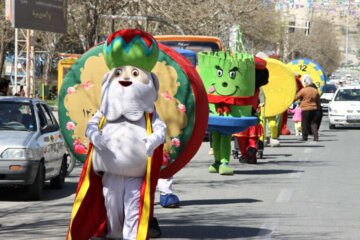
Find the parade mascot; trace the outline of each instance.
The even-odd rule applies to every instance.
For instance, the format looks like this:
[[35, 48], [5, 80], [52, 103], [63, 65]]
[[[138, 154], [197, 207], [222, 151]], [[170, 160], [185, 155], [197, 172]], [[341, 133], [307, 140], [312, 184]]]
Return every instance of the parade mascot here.
[[[255, 79], [255, 67], [254, 56], [249, 54], [236, 52], [202, 52], [198, 54], [198, 71], [208, 93], [208, 97], [210, 113], [209, 124], [212, 116], [220, 116], [219, 121], [220, 128], [210, 130], [212, 137], [215, 162], [209, 168], [209, 173], [218, 173], [221, 175], [233, 175], [233, 169], [229, 166], [231, 150], [231, 142], [232, 134], [240, 131], [223, 131], [227, 127], [220, 125], [229, 120], [236, 119], [242, 120], [246, 116], [252, 116], [252, 108], [258, 104], [258, 97], [255, 93], [256, 88]], [[258, 121], [257, 117], [254, 117], [255, 121], [243, 128], [241, 131], [252, 125], [255, 125]]]
[[[282, 113], [284, 114], [279, 115], [278, 132], [281, 135], [290, 135], [291, 133], [287, 126], [288, 116], [288, 110], [287, 110]], [[296, 93], [302, 89], [303, 87], [301, 79], [301, 75], [299, 73], [295, 72], [294, 74], [295, 74], [296, 89]]]
[[[258, 151], [263, 149], [262, 141], [260, 139], [263, 135], [263, 128], [260, 122], [264, 120], [259, 115], [259, 123], [246, 129], [246, 130], [232, 135], [236, 137], [235, 141], [237, 140], [241, 156], [238, 160], [243, 163], [256, 164], [257, 162], [257, 155]], [[260, 87], [266, 85], [268, 82], [269, 73], [266, 67], [266, 61], [258, 57], [255, 57], [255, 69], [256, 67], [255, 76], [256, 80], [255, 89], [255, 96], [259, 99], [257, 106], [253, 106], [253, 113], [260, 115], [260, 109], [265, 105], [265, 100]]]
[[190, 161], [201, 145], [206, 129], [209, 111], [204, 86], [196, 70], [188, 60], [169, 47], [156, 42], [152, 36], [138, 29], [124, 29], [111, 34], [105, 42], [91, 48], [78, 58], [66, 75], [59, 93], [59, 120], [62, 133], [71, 153], [84, 165], [80, 178], [74, 202], [67, 238], [73, 240], [104, 239], [149, 239], [153, 223], [154, 194], [159, 177], [168, 180]]
[[[91, 194], [93, 198], [88, 200], [87, 211], [94, 211], [95, 216], [92, 216], [92, 222], [80, 227], [73, 222], [69, 231], [68, 239], [79, 239], [79, 235], [86, 235], [87, 239], [94, 237], [102, 237], [118, 239], [146, 239], [150, 213], [148, 201], [152, 201], [162, 161], [162, 148], [157, 148], [165, 142], [166, 126], [159, 118], [153, 104], [157, 100], [159, 85], [156, 75], [150, 72], [157, 62], [159, 50], [156, 41], [149, 35], [143, 32], [132, 32], [123, 35], [111, 34], [104, 46], [105, 60], [110, 70], [104, 77], [102, 81], [101, 102], [100, 108], [88, 123], [86, 133], [92, 144], [79, 184], [78, 190], [74, 205], [73, 212], [81, 211], [77, 201], [83, 194]], [[127, 47], [123, 41], [135, 34], [144, 40], [149, 50], [144, 56], [141, 44], [137, 46], [139, 51], [133, 51], [130, 56], [122, 49]], [[86, 189], [86, 173], [90, 171], [90, 178], [101, 178], [97, 187], [99, 192], [94, 193], [95, 189]], [[84, 198], [82, 205], [86, 203]]]
[[265, 141], [268, 135], [268, 144], [272, 147], [276, 147], [280, 145], [279, 137], [282, 127], [283, 118], [283, 114], [293, 102], [293, 99], [296, 93], [296, 86], [295, 77], [293, 72], [287, 65], [280, 61], [276, 59], [272, 58], [264, 58], [267, 62], [267, 68], [269, 71], [269, 82], [267, 85], [263, 86], [262, 90], [264, 91], [266, 102], [264, 110], [265, 121], [263, 123], [264, 135], [263, 140]]
[[[291, 133], [287, 126], [288, 116], [288, 111], [284, 111], [282, 115], [281, 116], [278, 126], [278, 131], [280, 134], [281, 135], [290, 135]], [[296, 89], [296, 93], [302, 89], [303, 87], [301, 80], [301, 76], [299, 73], [295, 72]]]

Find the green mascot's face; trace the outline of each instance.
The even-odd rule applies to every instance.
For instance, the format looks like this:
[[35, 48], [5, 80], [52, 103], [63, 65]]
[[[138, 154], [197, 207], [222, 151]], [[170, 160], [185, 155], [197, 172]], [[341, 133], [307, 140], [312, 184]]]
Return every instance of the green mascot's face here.
[[[227, 52], [200, 52], [198, 55], [198, 71], [204, 84], [208, 94], [226, 97], [245, 97], [254, 95], [255, 85], [255, 65], [253, 56], [245, 53], [235, 53], [231, 54]], [[231, 106], [231, 111], [229, 115], [240, 117], [241, 116], [251, 115], [251, 106]], [[215, 108], [214, 104], [210, 104], [210, 110], [215, 114]]]

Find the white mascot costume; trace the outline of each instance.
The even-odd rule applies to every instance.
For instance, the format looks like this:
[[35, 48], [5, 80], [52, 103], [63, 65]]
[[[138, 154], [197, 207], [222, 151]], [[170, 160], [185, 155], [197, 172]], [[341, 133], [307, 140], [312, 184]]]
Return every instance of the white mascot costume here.
[[[147, 156], [151, 156], [155, 148], [165, 142], [166, 126], [158, 117], [154, 108], [154, 103], [157, 98], [158, 81], [156, 77], [139, 68], [127, 66], [117, 68], [106, 74], [102, 84], [102, 94], [101, 107], [90, 120], [87, 127], [86, 135], [94, 145], [93, 168], [96, 173], [102, 175], [103, 192], [107, 214], [107, 237], [115, 238], [136, 239], [138, 222], [140, 191], [147, 164]], [[144, 113], [153, 113], [152, 122], [153, 133], [148, 137]], [[104, 115], [106, 122], [101, 130], [97, 127]]]
[[166, 132], [166, 125], [159, 118], [154, 106], [158, 96], [159, 83], [156, 75], [150, 72], [157, 62], [159, 49], [155, 39], [150, 35], [140, 30], [134, 29], [124, 29], [110, 35], [103, 47], [103, 56], [110, 71], [106, 73], [102, 81], [100, 107], [88, 122], [86, 130], [86, 135], [92, 143], [83, 169], [74, 203], [72, 216], [67, 239], [75, 240], [102, 239], [148, 239], [148, 224], [152, 214], [153, 194], [159, 175], [163, 152], [161, 145], [165, 142]]

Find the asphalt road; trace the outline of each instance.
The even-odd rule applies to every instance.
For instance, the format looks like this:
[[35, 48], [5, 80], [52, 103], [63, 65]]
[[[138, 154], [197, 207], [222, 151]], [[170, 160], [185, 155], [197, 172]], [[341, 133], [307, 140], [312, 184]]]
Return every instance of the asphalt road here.
[[[292, 239], [300, 240], [319, 239], [355, 239], [360, 239], [360, 184], [359, 175], [360, 163], [359, 159], [360, 151], [359, 143], [360, 129], [344, 129], [328, 130], [325, 116], [320, 131], [320, 142], [299, 142], [295, 135], [281, 136], [281, 146], [277, 148], [266, 147], [264, 151], [264, 159], [260, 159], [257, 165], [240, 164], [237, 159], [231, 162], [236, 173], [232, 176], [222, 176], [208, 173], [207, 169], [212, 162], [212, 156], [208, 155], [209, 143], [204, 142], [194, 159], [180, 172], [175, 177], [174, 191], [181, 198], [181, 207], [177, 209], [165, 209], [158, 204], [160, 195], [156, 196], [155, 215], [158, 219], [162, 230], [162, 239]], [[21, 191], [1, 191], [0, 199], [0, 239], [65, 239], [73, 200], [81, 167], [79, 164], [68, 179], [64, 190], [54, 190], [46, 187], [43, 201], [30, 202], [23, 199]]]

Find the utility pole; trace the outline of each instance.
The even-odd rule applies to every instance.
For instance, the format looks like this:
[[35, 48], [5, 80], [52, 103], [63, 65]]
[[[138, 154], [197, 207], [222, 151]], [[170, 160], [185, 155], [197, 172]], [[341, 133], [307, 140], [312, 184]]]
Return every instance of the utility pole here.
[[[34, 70], [31, 66], [31, 59], [34, 59], [34, 57], [31, 57], [31, 35], [33, 34], [33, 30], [24, 30], [19, 28], [15, 28], [15, 37], [14, 44], [15, 48], [14, 59], [14, 64], [12, 77], [14, 77], [13, 86], [13, 94], [17, 93], [17, 89], [19, 84], [19, 70], [21, 74], [20, 76], [23, 77], [25, 76], [25, 82], [21, 81], [20, 84], [25, 85], [25, 96], [30, 97], [32, 92], [30, 91], [31, 87], [29, 84], [32, 75], [34, 77]], [[23, 62], [19, 62], [19, 56], [22, 57], [24, 52], [26, 53], [26, 69], [23, 69]], [[23, 78], [20, 80], [24, 80]]]
[[26, 77], [25, 92], [25, 96], [28, 97], [30, 96], [30, 66], [31, 62], [30, 51], [31, 42], [30, 31], [28, 28], [26, 31]]
[[[35, 94], [35, 49], [34, 44], [31, 44], [30, 47], [30, 83], [30, 97], [36, 97]], [[34, 30], [30, 30], [30, 38], [33, 39], [34, 39]], [[33, 41], [30, 42], [33, 43]]]
[[16, 93], [17, 91], [17, 83], [18, 67], [18, 28], [15, 28], [15, 54], [14, 58], [15, 56], [14, 63], [14, 84], [15, 92], [14, 91], [13, 89], [13, 94]]

